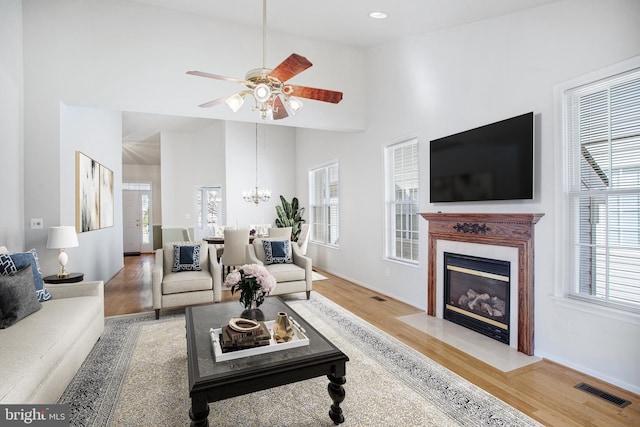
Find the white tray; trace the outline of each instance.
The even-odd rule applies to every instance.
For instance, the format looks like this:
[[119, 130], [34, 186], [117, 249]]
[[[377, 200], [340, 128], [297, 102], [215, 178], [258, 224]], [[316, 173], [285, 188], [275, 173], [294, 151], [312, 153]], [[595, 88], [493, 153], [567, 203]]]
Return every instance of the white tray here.
[[273, 337], [273, 327], [276, 320], [266, 321], [265, 325], [269, 330], [271, 336], [269, 345], [260, 346], [252, 348], [224, 353], [223, 354], [219, 340], [219, 336], [221, 332], [221, 328], [215, 329], [211, 328], [210, 332], [214, 353], [215, 361], [217, 362], [230, 360], [288, 349], [309, 345], [309, 340], [305, 333], [306, 332], [294, 319], [289, 318], [291, 322], [293, 331], [293, 335], [290, 341], [283, 343], [276, 343]]

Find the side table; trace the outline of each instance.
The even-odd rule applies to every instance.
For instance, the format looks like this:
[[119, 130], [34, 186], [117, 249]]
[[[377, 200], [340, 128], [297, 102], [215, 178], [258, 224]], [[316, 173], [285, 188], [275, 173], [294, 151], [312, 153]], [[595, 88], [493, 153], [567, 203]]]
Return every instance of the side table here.
[[43, 280], [46, 283], [52, 284], [69, 283], [74, 283], [83, 281], [84, 275], [83, 273], [70, 273], [69, 276], [60, 278], [56, 274], [44, 277]]

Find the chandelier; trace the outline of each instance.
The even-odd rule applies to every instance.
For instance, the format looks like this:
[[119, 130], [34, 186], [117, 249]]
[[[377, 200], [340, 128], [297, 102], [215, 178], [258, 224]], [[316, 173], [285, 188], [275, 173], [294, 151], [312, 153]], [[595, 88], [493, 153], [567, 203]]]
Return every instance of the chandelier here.
[[265, 202], [269, 200], [271, 196], [271, 190], [267, 188], [259, 188], [258, 183], [258, 125], [256, 122], [255, 129], [255, 143], [256, 163], [255, 173], [256, 179], [256, 184], [254, 188], [242, 191], [242, 195], [245, 202], [251, 202], [257, 205], [261, 202]]

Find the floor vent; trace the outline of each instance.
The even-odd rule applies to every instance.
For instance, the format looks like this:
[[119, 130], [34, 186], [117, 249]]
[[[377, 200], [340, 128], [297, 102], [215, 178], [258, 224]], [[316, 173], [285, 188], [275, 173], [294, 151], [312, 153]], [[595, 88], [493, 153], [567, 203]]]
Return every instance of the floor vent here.
[[580, 383], [574, 387], [578, 389], [584, 391], [607, 401], [621, 408], [623, 408], [631, 404], [631, 402], [627, 400], [621, 398], [584, 383]]
[[370, 297], [373, 299], [380, 302], [384, 302], [387, 300], [379, 296], [372, 296], [374, 297]]

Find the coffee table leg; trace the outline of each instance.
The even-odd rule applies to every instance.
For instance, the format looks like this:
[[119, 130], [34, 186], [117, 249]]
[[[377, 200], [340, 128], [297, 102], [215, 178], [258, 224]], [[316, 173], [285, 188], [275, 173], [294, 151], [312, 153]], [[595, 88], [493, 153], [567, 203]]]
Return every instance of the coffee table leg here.
[[345, 391], [343, 386], [346, 382], [346, 377], [336, 377], [332, 375], [327, 375], [330, 382], [328, 386], [328, 392], [333, 402], [333, 403], [329, 412], [329, 416], [336, 426], [344, 422], [344, 417], [342, 411], [340, 407], [340, 403], [344, 401], [345, 397]]
[[192, 421], [190, 425], [192, 427], [209, 427], [208, 419], [209, 411], [209, 406], [207, 400], [196, 397], [192, 397], [192, 406], [189, 411], [189, 416]]

